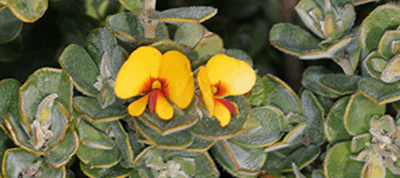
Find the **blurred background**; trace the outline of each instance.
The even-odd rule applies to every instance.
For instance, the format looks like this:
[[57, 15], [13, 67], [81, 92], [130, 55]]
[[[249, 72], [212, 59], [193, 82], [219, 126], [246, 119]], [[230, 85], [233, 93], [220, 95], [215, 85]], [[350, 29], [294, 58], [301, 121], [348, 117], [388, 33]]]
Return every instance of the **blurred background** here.
[[[298, 1], [294, 0], [202, 0], [159, 0], [157, 3], [157, 10], [162, 10], [174, 7], [190, 6], [197, 5], [212, 6], [218, 9], [217, 15], [202, 24], [211, 31], [217, 34], [223, 39], [225, 49], [238, 48], [243, 50], [252, 56], [255, 66], [260, 76], [270, 73], [279, 77], [285, 81], [297, 91], [300, 87], [300, 81], [303, 68], [303, 63], [295, 57], [285, 55], [278, 51], [269, 44], [269, 30], [276, 22], [295, 22], [297, 17], [294, 11], [294, 7]], [[23, 44], [21, 56], [12, 62], [0, 62], [0, 79], [9, 78], [14, 78], [23, 83], [29, 75], [39, 68], [47, 66], [50, 67], [60, 67], [57, 61], [64, 48], [72, 43], [83, 45], [86, 37], [94, 28], [104, 25], [104, 20], [107, 14], [112, 14], [118, 11], [119, 9], [117, 0], [108, 0], [110, 4], [114, 4], [114, 9], [108, 9], [106, 14], [94, 14], [89, 11], [98, 0], [50, 0], [49, 8], [39, 20], [32, 24], [24, 23], [20, 36], [23, 41]]]

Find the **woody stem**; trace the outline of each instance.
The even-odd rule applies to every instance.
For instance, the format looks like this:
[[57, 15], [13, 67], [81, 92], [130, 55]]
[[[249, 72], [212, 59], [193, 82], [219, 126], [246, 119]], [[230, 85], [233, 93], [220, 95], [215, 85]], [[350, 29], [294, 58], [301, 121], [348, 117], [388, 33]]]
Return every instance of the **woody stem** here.
[[144, 30], [144, 34], [145, 38], [155, 38], [155, 31], [157, 24], [157, 22], [149, 19], [148, 16], [148, 14], [155, 10], [156, 6], [156, 0], [145, 0], [144, 5], [144, 7], [141, 16], [140, 16]]
[[345, 59], [347, 58], [339, 57], [336, 57], [332, 58], [334, 62], [335, 62], [341, 67], [345, 74], [350, 76], [354, 75], [354, 72], [351, 66], [350, 65], [349, 60]]

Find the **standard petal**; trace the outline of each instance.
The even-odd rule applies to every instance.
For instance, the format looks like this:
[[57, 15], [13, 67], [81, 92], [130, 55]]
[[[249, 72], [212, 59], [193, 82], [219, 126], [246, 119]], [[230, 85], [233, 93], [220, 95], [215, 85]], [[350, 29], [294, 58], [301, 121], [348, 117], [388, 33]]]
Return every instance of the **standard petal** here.
[[213, 116], [214, 114], [214, 101], [212, 89], [212, 86], [208, 78], [207, 70], [205, 67], [201, 66], [200, 65], [197, 77], [198, 84], [202, 94], [202, 100], [205, 104], [210, 115]]
[[157, 97], [156, 106], [155, 110], [159, 118], [166, 120], [168, 120], [172, 118], [174, 113], [174, 110], [170, 103], [167, 100], [163, 93], [158, 91], [157, 93]]
[[135, 96], [151, 89], [151, 83], [150, 78], [156, 78], [158, 75], [160, 67], [160, 63], [162, 56], [161, 52], [156, 49], [156, 48], [148, 46], [142, 46], [135, 50], [131, 54], [127, 60], [123, 65], [119, 71], [115, 83], [115, 87], [114, 89], [116, 96], [122, 99], [127, 99]]
[[228, 56], [224, 54], [215, 55], [207, 62], [206, 67], [208, 72], [208, 76], [210, 81], [212, 85], [220, 85], [220, 90], [215, 95], [239, 95], [243, 94], [247, 92], [252, 88], [255, 83], [256, 79], [256, 75], [254, 69], [245, 62]]
[[167, 87], [163, 88], [166, 95], [174, 102], [177, 107], [181, 109], [185, 108], [189, 105], [193, 98], [195, 86], [194, 88], [194, 80], [189, 60], [186, 56], [181, 53], [177, 51], [167, 51], [162, 57], [159, 77], [167, 82]]
[[230, 112], [223, 104], [216, 100], [214, 100], [214, 104], [215, 106], [214, 111], [214, 115], [216, 119], [220, 122], [220, 126], [223, 127], [224, 127], [230, 122], [231, 118], [231, 114]]
[[141, 98], [137, 100], [136, 100], [129, 105], [127, 109], [128, 109], [128, 113], [132, 116], [137, 116], [141, 115], [144, 111], [146, 107], [150, 93], [148, 93]]

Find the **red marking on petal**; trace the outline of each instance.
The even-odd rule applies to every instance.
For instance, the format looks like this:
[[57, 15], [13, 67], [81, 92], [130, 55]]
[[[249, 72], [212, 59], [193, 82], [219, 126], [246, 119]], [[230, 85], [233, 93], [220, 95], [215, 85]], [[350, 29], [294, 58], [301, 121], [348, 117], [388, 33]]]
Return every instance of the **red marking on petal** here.
[[154, 91], [151, 91], [148, 102], [149, 110], [150, 110], [150, 114], [153, 114], [155, 111], [157, 100], [157, 90], [152, 90]]
[[216, 84], [212, 86], [215, 86], [217, 88], [217, 92], [213, 94], [219, 96], [223, 96], [228, 94], [228, 90], [226, 86], [220, 81]]
[[221, 98], [215, 97], [213, 98], [222, 104], [230, 111], [231, 115], [232, 116], [237, 113], [237, 111], [235, 105], [233, 104], [229, 101]]

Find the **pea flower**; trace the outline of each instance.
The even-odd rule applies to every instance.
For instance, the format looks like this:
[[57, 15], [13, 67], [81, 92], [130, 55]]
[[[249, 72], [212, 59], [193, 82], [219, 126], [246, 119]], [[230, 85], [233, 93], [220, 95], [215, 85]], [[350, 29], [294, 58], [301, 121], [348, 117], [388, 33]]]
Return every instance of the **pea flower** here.
[[131, 103], [128, 107], [128, 113], [133, 116], [138, 116], [142, 114], [148, 105], [151, 114], [156, 112], [159, 118], [166, 120], [171, 119], [174, 113], [174, 109], [167, 99], [167, 96], [178, 108], [182, 109], [186, 108], [190, 103], [194, 94], [194, 80], [190, 65], [189, 59], [181, 53], [177, 51], [169, 51], [163, 54], [155, 48], [150, 46], [142, 46], [132, 52], [127, 60], [122, 66], [116, 78], [114, 91], [116, 96], [122, 99], [126, 99], [143, 94], [145, 95]]
[[238, 113], [238, 109], [236, 103], [230, 101], [223, 98], [225, 96], [230, 96], [241, 95], [251, 90], [255, 83], [256, 79], [255, 71], [247, 63], [223, 54], [218, 54], [214, 56], [207, 62], [206, 67], [200, 66], [197, 78], [202, 95], [203, 100], [211, 117], [214, 116], [220, 122], [220, 126], [224, 127], [230, 122], [231, 118], [234, 114]]

